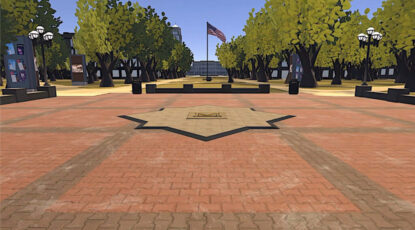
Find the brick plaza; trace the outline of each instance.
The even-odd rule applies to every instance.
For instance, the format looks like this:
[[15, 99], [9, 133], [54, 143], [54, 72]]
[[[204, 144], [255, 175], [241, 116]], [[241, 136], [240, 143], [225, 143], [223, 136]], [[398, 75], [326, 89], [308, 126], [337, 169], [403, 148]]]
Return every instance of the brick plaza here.
[[[0, 106], [1, 137], [0, 172], [0, 229], [415, 229], [415, 106], [355, 97], [324, 97], [305, 94], [291, 95], [277, 93], [262, 95], [239, 94], [227, 95], [195, 94], [191, 95], [163, 94], [145, 95], [111, 94], [89, 97], [60, 97]], [[248, 130], [209, 141], [203, 141], [161, 129], [141, 130], [135, 129], [138, 124], [118, 116], [157, 111], [161, 108], [175, 108], [205, 105], [220, 106], [232, 108], [253, 108], [257, 111], [296, 116], [290, 119], [274, 123], [281, 129], [259, 130]]]

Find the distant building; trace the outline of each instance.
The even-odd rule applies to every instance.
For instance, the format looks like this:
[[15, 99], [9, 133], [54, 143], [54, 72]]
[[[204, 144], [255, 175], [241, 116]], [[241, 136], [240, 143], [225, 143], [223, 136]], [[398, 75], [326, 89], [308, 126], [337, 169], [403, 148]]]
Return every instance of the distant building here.
[[172, 33], [175, 39], [181, 42], [182, 42], [182, 36], [181, 29], [178, 25], [174, 25], [170, 28], [172, 28]]
[[62, 35], [65, 42], [70, 49], [71, 51], [71, 55], [77, 54], [75, 49], [73, 45], [73, 39], [74, 33], [66, 32], [65, 31]]
[[[207, 71], [207, 68], [206, 61], [194, 61], [192, 64], [191, 70], [186, 74], [188, 75], [206, 75]], [[227, 73], [226, 69], [224, 69], [218, 61], [209, 61], [208, 64], [209, 72], [209, 76], [226, 75], [227, 75]]]

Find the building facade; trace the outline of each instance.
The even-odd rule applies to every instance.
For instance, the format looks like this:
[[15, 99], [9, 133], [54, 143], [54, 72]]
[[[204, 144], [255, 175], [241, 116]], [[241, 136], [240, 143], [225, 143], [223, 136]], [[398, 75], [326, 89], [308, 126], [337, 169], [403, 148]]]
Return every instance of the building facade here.
[[182, 37], [181, 28], [177, 25], [175, 25], [171, 27], [172, 29], [172, 33], [175, 39], [181, 42], [182, 42]]
[[[191, 70], [186, 74], [188, 75], [206, 75], [207, 73], [207, 68], [206, 61], [194, 61], [192, 64]], [[220, 61], [210, 61], [208, 62], [209, 76], [225, 75], [226, 77], [227, 73], [226, 69], [223, 68], [219, 62]]]

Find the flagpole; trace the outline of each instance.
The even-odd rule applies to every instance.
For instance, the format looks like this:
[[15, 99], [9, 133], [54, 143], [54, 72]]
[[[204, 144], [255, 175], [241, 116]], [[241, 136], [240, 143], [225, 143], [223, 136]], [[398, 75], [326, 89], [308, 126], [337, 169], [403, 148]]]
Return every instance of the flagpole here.
[[207, 25], [206, 29], [207, 37], [207, 60], [206, 64], [207, 70], [207, 74], [206, 81], [211, 81], [209, 80], [208, 65], [208, 21], [207, 24], [205, 25]]

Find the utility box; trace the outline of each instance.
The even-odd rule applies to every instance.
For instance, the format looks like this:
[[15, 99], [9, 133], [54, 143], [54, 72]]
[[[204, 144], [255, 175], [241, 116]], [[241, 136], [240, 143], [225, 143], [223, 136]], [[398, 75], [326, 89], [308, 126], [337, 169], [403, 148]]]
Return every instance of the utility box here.
[[142, 94], [142, 82], [138, 80], [133, 80], [132, 85], [132, 93], [135, 94]]
[[298, 94], [299, 92], [299, 81], [296, 79], [292, 79], [289, 83], [289, 94]]

